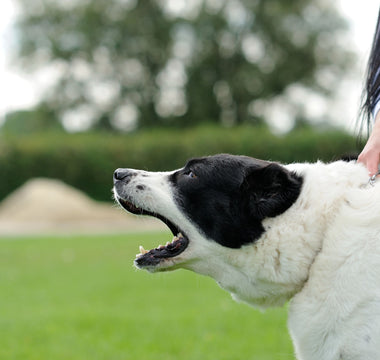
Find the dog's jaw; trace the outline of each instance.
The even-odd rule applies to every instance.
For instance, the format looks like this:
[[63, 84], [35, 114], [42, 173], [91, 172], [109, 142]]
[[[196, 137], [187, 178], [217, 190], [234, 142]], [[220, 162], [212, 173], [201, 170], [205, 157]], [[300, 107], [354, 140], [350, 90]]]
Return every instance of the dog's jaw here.
[[150, 250], [146, 250], [140, 245], [140, 253], [136, 255], [136, 258], [134, 262], [135, 266], [140, 269], [145, 269], [154, 273], [157, 269], [162, 268], [162, 264], [165, 264], [164, 267], [168, 267], [168, 262], [172, 261], [172, 267], [175, 263], [175, 259], [183, 252], [187, 249], [189, 242], [188, 238], [181, 233], [177, 234], [179, 235], [174, 236], [173, 240], [165, 245], [160, 245], [156, 248]]
[[[133, 264], [138, 268], [153, 272], [174, 270], [190, 260], [192, 252], [191, 237], [198, 233], [197, 231], [178, 209], [173, 199], [172, 190], [167, 179], [173, 172], [165, 172], [155, 173], [136, 170], [122, 169], [129, 172], [124, 178], [119, 174], [120, 179], [116, 179], [113, 190], [115, 199], [123, 209], [135, 215], [144, 215], [156, 217], [165, 223], [171, 231], [174, 237], [164, 245], [159, 245], [155, 248], [150, 250], [146, 250], [141, 246]], [[180, 228], [177, 224], [181, 224]]]

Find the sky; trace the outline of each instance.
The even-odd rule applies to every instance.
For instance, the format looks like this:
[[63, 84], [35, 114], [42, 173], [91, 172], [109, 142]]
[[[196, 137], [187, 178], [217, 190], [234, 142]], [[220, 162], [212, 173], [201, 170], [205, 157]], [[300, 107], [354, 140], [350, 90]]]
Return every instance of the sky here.
[[[338, 0], [337, 5], [343, 15], [349, 22], [351, 29], [351, 38], [357, 54], [359, 72], [352, 74], [348, 74], [337, 91], [336, 98], [331, 109], [337, 125], [341, 125], [349, 130], [353, 128], [357, 113], [362, 86], [362, 81], [376, 23], [379, 6], [378, 0], [366, 0], [362, 1], [352, 0]], [[38, 101], [40, 95], [47, 84], [37, 77], [32, 78], [12, 65], [10, 55], [12, 47], [12, 25], [17, 15], [17, 11], [14, 0], [1, 0], [0, 9], [0, 123], [6, 112], [30, 107]]]

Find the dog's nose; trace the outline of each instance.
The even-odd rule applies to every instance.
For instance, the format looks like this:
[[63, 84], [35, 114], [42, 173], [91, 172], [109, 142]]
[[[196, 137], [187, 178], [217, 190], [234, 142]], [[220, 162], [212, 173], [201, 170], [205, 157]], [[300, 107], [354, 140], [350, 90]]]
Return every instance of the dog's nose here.
[[129, 181], [132, 177], [134, 173], [130, 170], [128, 169], [124, 169], [118, 168], [120, 169], [115, 170], [113, 177], [114, 178], [114, 182], [118, 181], [123, 180], [126, 182], [130, 182]]

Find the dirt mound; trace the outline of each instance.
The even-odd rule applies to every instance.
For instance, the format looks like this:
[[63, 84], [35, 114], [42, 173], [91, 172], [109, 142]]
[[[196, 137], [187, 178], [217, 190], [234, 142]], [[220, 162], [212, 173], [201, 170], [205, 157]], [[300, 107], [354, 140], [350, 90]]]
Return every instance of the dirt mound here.
[[0, 205], [0, 235], [8, 235], [48, 233], [73, 233], [126, 232], [156, 230], [165, 228], [159, 221], [149, 218], [142, 218], [130, 215], [115, 205], [96, 202], [80, 191], [69, 186], [58, 180], [40, 178], [30, 180], [21, 187], [9, 195]]

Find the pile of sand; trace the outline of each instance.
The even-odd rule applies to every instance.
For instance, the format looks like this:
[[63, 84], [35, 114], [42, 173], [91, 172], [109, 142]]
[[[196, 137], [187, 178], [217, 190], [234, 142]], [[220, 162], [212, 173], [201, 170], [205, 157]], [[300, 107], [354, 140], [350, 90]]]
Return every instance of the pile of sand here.
[[69, 186], [58, 180], [39, 178], [29, 181], [8, 196], [0, 205], [0, 235], [38, 234], [45, 233], [57, 234], [68, 233], [109, 233], [157, 230], [165, 229], [162, 223], [155, 219], [130, 215], [116, 205], [96, 202], [80, 191]]

